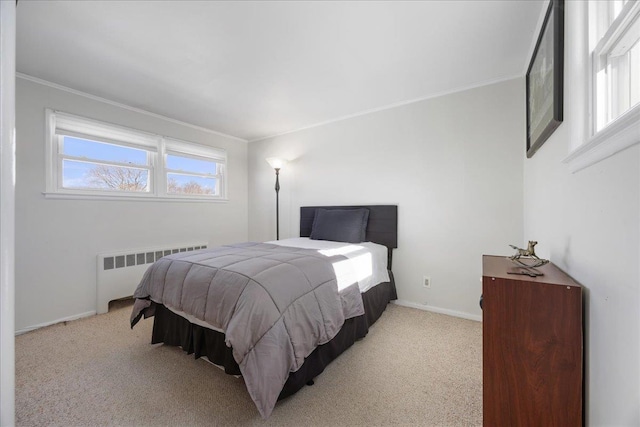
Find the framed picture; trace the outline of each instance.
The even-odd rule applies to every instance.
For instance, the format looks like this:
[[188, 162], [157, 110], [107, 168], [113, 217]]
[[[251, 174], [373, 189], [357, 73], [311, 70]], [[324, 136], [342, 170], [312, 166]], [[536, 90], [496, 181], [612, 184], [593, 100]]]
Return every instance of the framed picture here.
[[527, 157], [531, 158], [534, 154], [550, 136], [563, 120], [563, 62], [564, 40], [564, 0], [551, 0], [526, 74], [526, 99], [527, 133], [526, 149]]

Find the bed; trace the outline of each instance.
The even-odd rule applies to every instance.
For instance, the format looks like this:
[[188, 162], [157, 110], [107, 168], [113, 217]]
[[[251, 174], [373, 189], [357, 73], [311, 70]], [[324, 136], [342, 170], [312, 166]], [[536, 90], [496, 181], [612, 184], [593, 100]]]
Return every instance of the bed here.
[[[232, 375], [242, 375], [250, 395], [263, 418], [268, 418], [277, 401], [292, 395], [319, 375], [329, 363], [367, 333], [369, 328], [381, 315], [390, 301], [396, 298], [395, 282], [391, 270], [393, 248], [397, 248], [397, 205], [367, 205], [363, 206], [328, 206], [302, 207], [300, 211], [300, 238], [260, 243], [251, 242], [171, 255], [157, 261], [149, 268], [134, 295], [136, 299], [131, 318], [131, 328], [142, 317], [154, 317], [152, 343], [180, 346], [187, 353], [206, 358]], [[357, 271], [364, 264], [366, 273]]]

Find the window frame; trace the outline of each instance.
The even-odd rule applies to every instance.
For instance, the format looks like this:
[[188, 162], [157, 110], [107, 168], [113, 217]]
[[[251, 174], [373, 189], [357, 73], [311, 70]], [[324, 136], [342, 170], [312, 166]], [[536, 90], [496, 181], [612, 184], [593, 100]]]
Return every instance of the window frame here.
[[[601, 161], [625, 149], [640, 143], [640, 104], [635, 105], [616, 118], [610, 121], [598, 130], [598, 108], [597, 65], [604, 50], [615, 45], [619, 38], [640, 16], [640, 1], [631, 1], [624, 4], [619, 15], [611, 23], [609, 17], [595, 16], [596, 4], [589, 8], [589, 4], [581, 4], [577, 6], [586, 8], [586, 22], [582, 29], [583, 33], [590, 42], [586, 48], [585, 53], [588, 57], [586, 73], [588, 100], [588, 117], [585, 129], [587, 133], [584, 141], [570, 152], [563, 162], [568, 164], [570, 171], [574, 173]], [[610, 103], [610, 95], [607, 95], [607, 103]]]
[[[172, 173], [211, 178], [217, 179], [217, 188], [220, 194], [226, 194], [226, 161], [220, 153], [218, 155], [210, 150], [208, 155], [200, 150], [201, 147], [189, 146], [188, 142], [173, 139], [165, 138], [163, 146], [162, 162], [164, 166], [162, 184], [167, 195], [172, 198], [217, 197], [217, 196], [192, 195], [180, 193], [169, 193], [168, 188], [168, 175]], [[216, 164], [216, 174], [198, 173], [168, 168], [166, 159], [168, 155], [190, 158], [197, 160], [214, 161]]]
[[[640, 2], [628, 1], [622, 8], [614, 20], [610, 19], [613, 13], [614, 2], [603, 5], [598, 2], [590, 5], [589, 16], [590, 64], [591, 98], [590, 102], [592, 119], [590, 123], [591, 135], [595, 135], [609, 126], [627, 113], [640, 108], [640, 103], [611, 119], [612, 110], [617, 110], [618, 106], [614, 105], [611, 81], [607, 79], [604, 90], [598, 87], [597, 74], [603, 63], [608, 64], [607, 58], [617, 44], [632, 26], [640, 25]], [[593, 16], [595, 10], [606, 6], [607, 10], [600, 16]], [[599, 121], [604, 122], [599, 129]], [[604, 99], [599, 99], [600, 94]], [[604, 111], [600, 111], [604, 105]]]
[[[226, 150], [206, 145], [180, 140], [121, 126], [51, 109], [45, 109], [46, 121], [45, 189], [43, 193], [46, 198], [114, 200], [181, 201], [204, 202], [227, 202], [226, 172], [227, 156]], [[148, 170], [148, 191], [131, 191], [108, 189], [63, 188], [62, 164], [65, 159], [76, 161]], [[166, 166], [166, 156], [168, 152], [181, 157], [197, 157], [202, 160], [215, 161], [218, 183], [218, 195], [168, 193], [167, 174], [173, 171]], [[113, 161], [65, 155], [61, 150], [64, 136], [67, 136], [142, 150], [147, 153], [147, 165], [125, 164]]]
[[[155, 173], [157, 154], [148, 150], [148, 149], [125, 142], [107, 141], [107, 139], [75, 133], [69, 136], [70, 132], [59, 133], [55, 133], [53, 141], [55, 153], [52, 166], [55, 171], [55, 187], [61, 192], [68, 192], [72, 194], [115, 194], [130, 197], [134, 195], [148, 197], [154, 195], [154, 181], [152, 178]], [[109, 166], [122, 167], [132, 169], [143, 169], [148, 171], [148, 179], [147, 190], [134, 192], [106, 188], [102, 189], [69, 188], [64, 186], [63, 163], [66, 160]], [[140, 150], [146, 153], [147, 162], [145, 165], [135, 164], [131, 164], [95, 158], [80, 157], [66, 154], [63, 153], [64, 141], [64, 137], [72, 137], [80, 139]]]

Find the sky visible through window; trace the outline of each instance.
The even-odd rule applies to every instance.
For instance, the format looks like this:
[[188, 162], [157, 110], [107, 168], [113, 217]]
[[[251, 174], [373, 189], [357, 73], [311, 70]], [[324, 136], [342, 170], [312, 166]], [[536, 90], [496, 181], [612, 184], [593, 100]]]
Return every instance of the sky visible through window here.
[[[145, 150], [68, 136], [64, 136], [63, 147], [63, 157], [71, 156], [76, 159], [63, 158], [63, 187], [68, 188], [107, 189], [141, 192], [149, 192], [149, 160]], [[167, 174], [167, 192], [174, 194], [216, 194], [217, 184], [216, 178], [189, 175], [188, 173], [215, 175], [217, 163], [212, 160], [202, 160], [170, 154], [166, 156], [166, 169], [171, 170]]]
[[140, 165], [147, 165], [147, 160], [146, 151], [138, 149], [93, 141], [77, 138], [64, 136], [64, 154], [77, 157], [84, 157], [90, 159], [124, 163], [130, 163]]

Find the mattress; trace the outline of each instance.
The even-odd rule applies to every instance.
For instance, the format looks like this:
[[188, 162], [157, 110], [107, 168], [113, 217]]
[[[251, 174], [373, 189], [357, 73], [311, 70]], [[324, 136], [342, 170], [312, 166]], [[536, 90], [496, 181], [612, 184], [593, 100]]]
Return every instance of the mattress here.
[[332, 264], [336, 275], [339, 291], [351, 285], [357, 283], [361, 293], [365, 292], [376, 285], [390, 280], [387, 268], [388, 256], [388, 247], [371, 242], [362, 242], [357, 244], [320, 240], [312, 240], [306, 237], [298, 237], [266, 242], [282, 246], [317, 250], [319, 253], [328, 257], [338, 255], [348, 258]]

